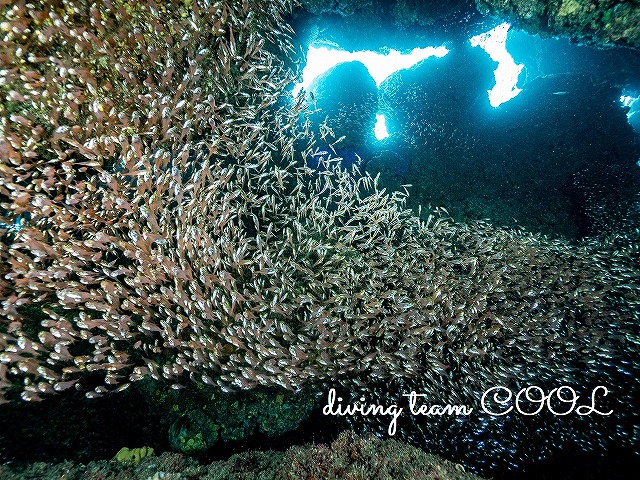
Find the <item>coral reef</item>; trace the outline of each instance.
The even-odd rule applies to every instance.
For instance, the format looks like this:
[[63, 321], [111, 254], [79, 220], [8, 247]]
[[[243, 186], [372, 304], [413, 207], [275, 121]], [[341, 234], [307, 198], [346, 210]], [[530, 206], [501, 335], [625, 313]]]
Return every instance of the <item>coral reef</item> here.
[[380, 50], [387, 48], [410, 49], [417, 43], [434, 44], [466, 39], [478, 33], [477, 27], [484, 22], [483, 16], [490, 15], [499, 20], [511, 22], [514, 27], [546, 37], [563, 36], [581, 44], [603, 47], [621, 46], [636, 49], [640, 48], [639, 7], [635, 1], [544, 0], [459, 0], [448, 2], [404, 0], [387, 1], [379, 0], [353, 1], [302, 0], [304, 14], [298, 13], [294, 23], [297, 31], [314, 32], [311, 38], [317, 42], [338, 44], [347, 49], [354, 50], [366, 48]]
[[197, 389], [185, 389], [176, 391], [156, 382], [141, 382], [141, 388], [149, 393], [145, 397], [154, 399], [151, 406], [161, 413], [161, 424], [168, 424], [169, 442], [174, 450], [186, 453], [203, 452], [220, 442], [231, 442], [246, 439], [256, 434], [263, 434], [270, 437], [275, 437], [296, 429], [318, 403], [316, 396], [302, 393], [295, 394], [287, 390], [258, 388], [233, 394], [224, 393], [218, 388], [200, 384]]
[[346, 431], [329, 445], [311, 445], [291, 448], [285, 452], [250, 451], [235, 455], [227, 460], [204, 465], [186, 456], [164, 453], [157, 457], [141, 459], [140, 464], [128, 467], [104, 461], [91, 462], [87, 465], [75, 465], [70, 462], [54, 465], [38, 463], [19, 470], [0, 465], [0, 476], [6, 480], [20, 480], [37, 477], [43, 480], [65, 478], [69, 480], [133, 480], [198, 478], [204, 480], [230, 479], [239, 480], [268, 479], [285, 479], [289, 480], [317, 478], [343, 480], [377, 479], [384, 480], [413, 479], [436, 480], [481, 480], [478, 476], [466, 472], [462, 466], [425, 453], [416, 448], [391, 440], [381, 440], [374, 437], [360, 437]]
[[434, 45], [468, 37], [470, 29], [474, 28], [475, 21], [482, 21], [482, 16], [475, 7], [472, 0], [439, 1], [393, 0], [333, 1], [317, 0], [303, 0], [301, 4], [303, 8], [294, 13], [293, 25], [297, 33], [318, 43], [332, 45], [337, 44], [350, 51], [370, 49], [381, 51], [391, 48], [408, 51], [418, 46]]
[[640, 13], [640, 7], [636, 1], [620, 1], [558, 0], [550, 2], [546, 0], [531, 1], [527, 0], [476, 0], [476, 4], [481, 12], [500, 17], [509, 21], [520, 28], [547, 36], [564, 35], [582, 43], [603, 46], [628, 46], [636, 49], [640, 48], [640, 24], [638, 20]]
[[154, 455], [154, 449], [149, 447], [141, 447], [132, 449], [124, 447], [119, 450], [114, 458], [115, 461], [123, 465], [130, 466], [138, 466], [143, 458], [149, 457]]

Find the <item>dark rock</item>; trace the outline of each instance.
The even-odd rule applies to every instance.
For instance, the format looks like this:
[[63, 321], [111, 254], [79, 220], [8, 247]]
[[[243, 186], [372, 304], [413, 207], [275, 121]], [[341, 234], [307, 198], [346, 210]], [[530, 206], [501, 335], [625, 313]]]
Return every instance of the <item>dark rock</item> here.
[[315, 99], [315, 105], [318, 111], [311, 116], [317, 127], [329, 116], [327, 124], [333, 131], [336, 138], [346, 137], [340, 144], [340, 148], [355, 147], [362, 147], [372, 140], [375, 121], [375, 114], [377, 110], [377, 86], [365, 66], [360, 62], [353, 61], [339, 64], [329, 70], [315, 80], [310, 87]]
[[226, 460], [203, 464], [185, 455], [164, 453], [156, 457], [143, 458], [137, 466], [123, 466], [114, 462], [98, 461], [85, 465], [69, 462], [53, 465], [40, 462], [29, 465], [22, 471], [7, 465], [0, 465], [0, 477], [7, 480], [23, 480], [35, 478], [46, 480], [64, 478], [70, 480], [113, 480], [136, 479], [169, 480], [187, 478], [196, 478], [204, 480], [236, 479], [240, 480], [267, 479], [307, 479], [314, 478], [337, 479], [366, 479], [393, 480], [403, 478], [411, 478], [429, 480], [482, 480], [477, 476], [464, 470], [463, 466], [423, 452], [416, 448], [393, 440], [380, 440], [374, 436], [364, 437], [356, 435], [352, 432], [343, 432], [330, 445], [318, 444], [293, 447], [284, 452], [278, 451], [248, 451], [234, 455]]
[[618, 2], [611, 1], [595, 2], [586, 2], [575, 0], [564, 0], [551, 2], [544, 0], [475, 0], [480, 11], [503, 19], [532, 33], [539, 33], [545, 36], [564, 35], [579, 43], [601, 46], [625, 46], [640, 50], [640, 4], [634, 0]]
[[306, 0], [301, 3], [304, 8], [296, 18], [305, 17], [298, 23], [294, 22], [294, 26], [306, 25], [308, 33], [313, 31], [312, 41], [320, 43], [329, 42], [351, 51], [369, 49], [380, 50], [391, 48], [402, 50], [412, 50], [416, 45], [423, 46], [434, 45], [468, 36], [468, 28], [482, 19], [472, 0], [459, 0], [444, 2], [433, 0], [426, 1], [412, 0], [396, 0], [392, 1], [378, 0], [357, 1], [351, 0], [336, 1], [316, 0]]
[[[615, 218], [622, 219], [640, 186], [633, 176], [624, 176], [628, 181], [611, 183], [609, 188], [602, 188], [603, 177], [614, 178], [620, 174], [605, 175], [605, 172], [629, 172], [640, 153], [624, 111], [617, 103], [620, 93], [619, 88], [588, 75], [554, 75], [537, 78], [529, 83], [518, 97], [500, 107], [486, 125], [486, 154], [480, 162], [486, 175], [485, 188], [493, 184], [496, 197], [500, 199], [513, 198], [519, 206], [520, 218], [526, 226], [536, 221], [546, 231], [556, 230], [570, 236], [603, 233], [602, 227]], [[608, 209], [596, 218], [585, 210], [584, 203], [576, 200], [576, 195], [583, 196], [585, 189], [589, 190], [590, 204], [616, 205], [616, 209]], [[579, 175], [579, 188], [583, 193], [576, 193], [576, 175]], [[628, 202], [621, 200], [627, 196]]]

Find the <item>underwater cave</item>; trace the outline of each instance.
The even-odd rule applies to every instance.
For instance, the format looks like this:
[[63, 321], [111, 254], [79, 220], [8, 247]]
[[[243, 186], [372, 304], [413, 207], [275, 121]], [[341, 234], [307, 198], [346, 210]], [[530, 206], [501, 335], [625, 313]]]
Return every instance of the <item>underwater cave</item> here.
[[[70, 0], [66, 2], [0, 2], [0, 132], [0, 477], [95, 478], [346, 478], [573, 479], [625, 478], [639, 459], [640, 256], [640, 8], [633, 2], [490, 0], [324, 0], [139, 2]], [[389, 419], [416, 389], [438, 406], [400, 418], [391, 440]], [[481, 398], [505, 406], [517, 396], [530, 408], [503, 416], [481, 412]], [[351, 414], [327, 414], [335, 380], [340, 408], [352, 401]]]
[[[456, 220], [489, 219], [495, 224], [576, 240], [588, 235], [601, 235], [635, 222], [640, 185], [638, 129], [638, 103], [632, 103], [640, 94], [640, 61], [636, 51], [626, 48], [603, 48], [575, 44], [564, 38], [547, 38], [512, 27], [500, 18], [488, 18], [464, 9], [461, 1], [427, 21], [409, 20], [397, 10], [370, 18], [378, 10], [363, 7], [344, 17], [339, 8], [325, 10], [309, 1], [311, 13], [298, 13], [293, 19], [300, 41], [300, 82], [293, 88], [294, 97], [304, 88], [312, 96], [318, 124], [328, 115], [336, 137], [344, 137], [333, 154], [345, 158], [345, 165], [352, 165], [355, 152], [368, 172], [381, 175], [381, 184], [395, 190], [410, 183], [409, 206], [443, 205]], [[346, 62], [359, 62], [367, 68], [348, 67]]]

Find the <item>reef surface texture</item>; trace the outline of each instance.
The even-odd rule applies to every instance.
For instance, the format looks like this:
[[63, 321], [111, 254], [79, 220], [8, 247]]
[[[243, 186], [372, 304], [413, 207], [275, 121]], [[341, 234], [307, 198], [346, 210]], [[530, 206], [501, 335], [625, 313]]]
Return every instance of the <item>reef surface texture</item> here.
[[479, 10], [513, 23], [516, 27], [545, 36], [561, 35], [570, 37], [574, 41], [586, 44], [604, 46], [623, 46], [640, 49], [640, 4], [634, 0], [623, 1], [557, 0], [552, 1], [542, 0], [476, 0]]

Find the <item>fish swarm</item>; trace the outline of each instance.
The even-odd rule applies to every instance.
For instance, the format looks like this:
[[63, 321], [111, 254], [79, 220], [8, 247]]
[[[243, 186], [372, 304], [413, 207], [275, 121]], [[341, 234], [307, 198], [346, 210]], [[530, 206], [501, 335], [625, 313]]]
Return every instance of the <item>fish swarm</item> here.
[[[370, 175], [340, 169], [336, 160], [316, 172], [304, 166], [314, 149], [315, 138], [303, 138], [304, 100], [282, 96], [293, 77], [283, 60], [292, 52], [291, 31], [283, 17], [293, 7], [288, 1], [129, 2], [1, 2], [0, 85], [0, 401], [36, 401], [47, 395], [77, 388], [91, 398], [118, 391], [143, 378], [164, 379], [179, 389], [191, 380], [229, 390], [278, 385], [291, 390], [334, 383], [357, 389], [392, 379], [451, 402], [470, 403], [488, 386], [519, 384], [587, 385], [626, 379], [615, 400], [620, 408], [637, 396], [640, 289], [637, 233], [589, 240], [577, 245], [520, 231], [495, 228], [487, 222], [453, 223], [443, 208], [418, 217], [405, 208], [405, 193], [384, 191]], [[331, 136], [326, 124], [319, 135]]]

